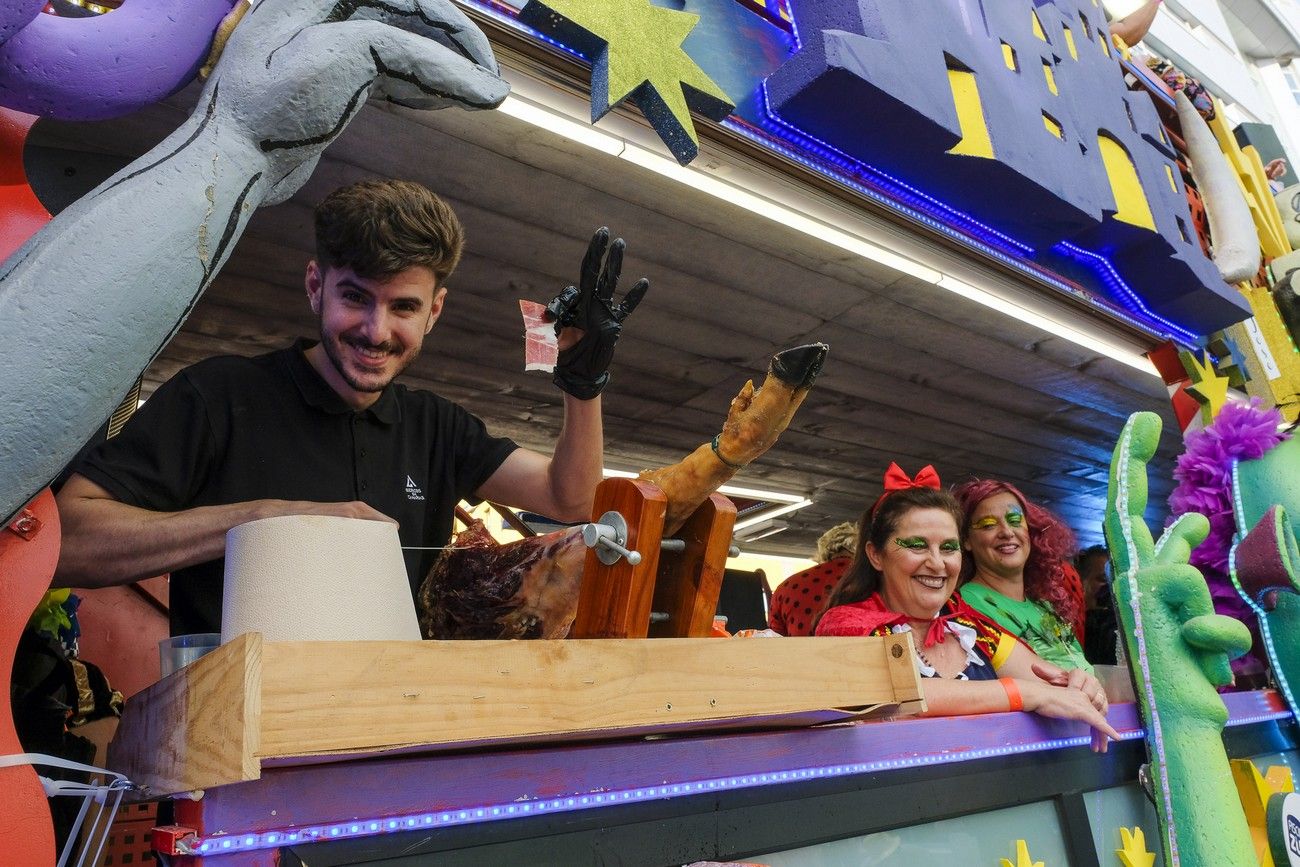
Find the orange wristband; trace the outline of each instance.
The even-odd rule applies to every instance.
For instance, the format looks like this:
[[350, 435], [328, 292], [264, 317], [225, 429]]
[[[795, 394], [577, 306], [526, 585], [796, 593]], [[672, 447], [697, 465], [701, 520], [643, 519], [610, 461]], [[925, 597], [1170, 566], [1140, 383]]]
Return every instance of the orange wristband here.
[[1008, 712], [1023, 711], [1023, 699], [1017, 684], [1013, 678], [1007, 677], [1002, 677], [997, 680], [1002, 686], [1007, 696], [1009, 705]]

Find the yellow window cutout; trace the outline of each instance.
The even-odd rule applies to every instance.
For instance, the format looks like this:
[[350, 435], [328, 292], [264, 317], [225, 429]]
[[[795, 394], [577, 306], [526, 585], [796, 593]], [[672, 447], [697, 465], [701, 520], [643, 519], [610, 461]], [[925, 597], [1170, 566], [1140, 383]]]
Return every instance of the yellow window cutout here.
[[1047, 41], [1040, 20], [1035, 11], [1031, 10], [1032, 26], [1033, 34], [1042, 41]]
[[1171, 189], [1173, 192], [1177, 193], [1178, 189], [1173, 170], [1167, 163], [1164, 166]]
[[1004, 41], [1001, 43], [1004, 62], [1008, 69], [1014, 71], [1018, 71], [1018, 67], [1016, 54], [1012, 46]]
[[983, 110], [975, 75], [968, 71], [949, 68], [948, 76], [963, 138], [947, 153], [986, 158], [992, 158], [994, 154]]
[[1052, 134], [1059, 139], [1063, 139], [1063, 134], [1062, 129], [1059, 123], [1046, 113], [1042, 115], [1045, 128]]
[[1078, 54], [1072, 31], [1068, 26], [1063, 26], [1063, 33], [1069, 53], [1074, 60], [1078, 60]]
[[1128, 154], [1118, 142], [1104, 134], [1099, 134], [1098, 139], [1099, 148], [1116, 206], [1115, 218], [1126, 223], [1155, 231], [1154, 219], [1133, 163]]
[[1054, 95], [1058, 95], [1058, 91], [1054, 76], [1054, 72], [1050, 63], [1044, 60], [1043, 65], [1043, 70], [1047, 86], [1050, 92]]
[[1105, 34], [1101, 32], [1098, 32], [1098, 38], [1102, 51], [1108, 57], [1112, 56], [1110, 46]]

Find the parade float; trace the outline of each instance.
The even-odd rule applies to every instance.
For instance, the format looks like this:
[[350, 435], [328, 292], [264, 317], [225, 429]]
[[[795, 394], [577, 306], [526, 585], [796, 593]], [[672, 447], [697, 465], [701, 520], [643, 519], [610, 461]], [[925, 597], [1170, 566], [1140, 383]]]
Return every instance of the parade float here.
[[[96, 864], [119, 802], [172, 801], [170, 823], [146, 822], [151, 846], [175, 864], [524, 863], [674, 864], [739, 859], [767, 864], [1283, 865], [1293, 852], [1296, 650], [1296, 449], [1278, 426], [1297, 419], [1300, 366], [1283, 310], [1274, 299], [1292, 249], [1255, 153], [1238, 145], [1220, 113], [1208, 121], [1126, 57], [1098, 6], [1085, 0], [1000, 4], [799, 2], [314, 2], [200, 3], [179, 17], [143, 0], [95, 16], [61, 21], [34, 2], [9, 6], [0, 20], [0, 104], [5, 104], [0, 277], [0, 442], [5, 659], [48, 585], [58, 555], [59, 517], [46, 487], [131, 390], [221, 270], [256, 209], [291, 197], [370, 96], [415, 108], [492, 109], [507, 96], [492, 50], [586, 80], [593, 123], [621, 104], [635, 104], [680, 167], [700, 157], [702, 139], [723, 139], [799, 166], [860, 204], [902, 215], [968, 254], [1034, 280], [1060, 303], [1120, 322], [1158, 366], [1188, 449], [1177, 519], [1161, 536], [1146, 526], [1148, 470], [1161, 433], [1158, 417], [1136, 413], [1117, 435], [1104, 518], [1127, 661], [1108, 717], [1122, 737], [1104, 757], [1089, 753], [1087, 727], [1022, 713], [907, 719], [925, 700], [906, 639], [707, 639], [736, 511], [715, 489], [784, 431], [821, 365], [824, 349], [738, 398], [732, 414], [755, 408], [769, 416], [764, 434], [735, 452], [707, 442], [678, 466], [602, 484], [590, 523], [513, 555], [491, 549], [485, 563], [575, 561], [547, 574], [566, 588], [563, 610], [513, 602], [540, 578], [515, 576], [501, 635], [451, 642], [433, 624], [464, 626], [443, 601], [465, 574], [449, 563], [429, 579], [424, 641], [313, 642], [247, 632], [130, 698], [101, 773], [82, 784], [50, 781], [51, 757], [26, 754], [2, 717], [0, 838], [11, 863], [57, 862], [44, 795], [85, 800], [79, 826], [95, 826], [64, 849]], [[182, 126], [52, 219], [24, 174], [24, 141], [38, 116], [78, 122], [127, 113], [187, 86], [203, 66], [204, 81]], [[1277, 687], [1229, 692], [1234, 663], [1252, 644]], [[144, 208], [145, 190], [166, 189], [168, 208]], [[1245, 409], [1228, 401], [1243, 391], [1257, 401]]]

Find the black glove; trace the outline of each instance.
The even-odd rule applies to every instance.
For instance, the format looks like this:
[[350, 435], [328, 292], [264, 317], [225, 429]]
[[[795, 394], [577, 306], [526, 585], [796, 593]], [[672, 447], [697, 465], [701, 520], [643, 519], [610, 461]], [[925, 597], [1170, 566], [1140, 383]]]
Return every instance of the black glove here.
[[621, 238], [609, 243], [609, 230], [603, 226], [594, 235], [582, 264], [580, 287], [569, 286], [547, 305], [548, 314], [554, 318], [557, 336], [564, 327], [575, 327], [583, 331], [583, 335], [574, 346], [559, 352], [553, 380], [558, 387], [579, 399], [587, 400], [596, 397], [610, 380], [608, 370], [624, 319], [636, 308], [648, 289], [649, 280], [639, 279], [619, 304], [612, 301], [620, 273], [625, 245]]

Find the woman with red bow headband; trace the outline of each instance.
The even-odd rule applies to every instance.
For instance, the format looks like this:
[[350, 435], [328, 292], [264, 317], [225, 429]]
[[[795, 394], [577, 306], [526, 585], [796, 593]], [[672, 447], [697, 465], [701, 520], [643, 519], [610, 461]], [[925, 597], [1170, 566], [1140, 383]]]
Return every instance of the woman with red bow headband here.
[[942, 490], [933, 467], [925, 467], [913, 481], [894, 463], [886, 475], [885, 492], [861, 518], [854, 560], [832, 593], [814, 631], [819, 635], [879, 635], [912, 631], [918, 670], [925, 679], [924, 693], [930, 714], [945, 715], [1028, 710], [1052, 717], [1085, 721], [1095, 729], [1093, 749], [1104, 752], [1107, 738], [1118, 737], [1105, 718], [1108, 705], [1104, 691], [1094, 677], [1080, 670], [1066, 671], [1044, 661], [992, 621], [967, 606], [955, 589], [963, 562], [959, 532], [964, 513], [952, 495]]

